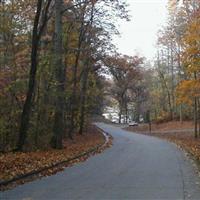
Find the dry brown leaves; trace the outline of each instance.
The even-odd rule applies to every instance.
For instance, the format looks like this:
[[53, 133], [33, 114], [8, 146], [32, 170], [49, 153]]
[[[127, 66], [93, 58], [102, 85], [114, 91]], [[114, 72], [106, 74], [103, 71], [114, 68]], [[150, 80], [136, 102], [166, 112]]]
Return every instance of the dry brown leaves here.
[[[169, 122], [160, 124], [157, 125], [153, 125], [153, 131], [150, 133], [147, 125], [140, 127], [131, 127], [125, 128], [130, 131], [135, 131], [135, 132], [147, 135], [155, 136], [161, 138], [166, 139], [177, 144], [177, 145], [185, 150], [191, 154], [196, 160], [200, 160], [200, 138], [196, 139], [194, 137], [194, 133], [193, 135], [192, 131], [187, 131], [187, 129], [189, 129], [193, 128], [193, 123], [191, 122], [184, 122], [183, 124], [179, 122]], [[183, 130], [183, 132], [178, 131], [176, 130]]]
[[[169, 121], [171, 122], [162, 123], [156, 124], [158, 123], [152, 123], [151, 127], [152, 129], [152, 131], [169, 131], [174, 130], [189, 129], [194, 127], [194, 126], [192, 121], [185, 121], [182, 123], [175, 121]], [[132, 127], [128, 127], [127, 130], [139, 132], [145, 132], [149, 130], [149, 125], [147, 124], [141, 124], [138, 126]]]
[[[0, 180], [3, 181], [9, 180], [15, 177], [27, 174], [28, 173], [36, 171], [46, 167], [50, 167], [58, 163], [68, 160], [92, 149], [105, 143], [105, 139], [101, 132], [93, 128], [92, 132], [85, 134], [82, 136], [76, 135], [73, 141], [69, 140], [64, 140], [64, 149], [58, 150], [53, 149], [46, 151], [42, 151], [22, 153], [21, 152], [1, 154], [0, 157]], [[112, 141], [110, 137], [109, 142], [101, 148], [98, 148], [96, 151], [76, 159], [67, 163], [64, 163], [56, 167], [51, 168], [42, 172], [38, 175], [39, 177], [43, 176], [47, 176], [55, 173], [58, 171], [63, 170], [65, 166], [70, 166], [75, 163], [83, 161], [93, 154], [102, 152], [106, 148], [112, 145]], [[24, 183], [24, 179], [17, 182]], [[31, 179], [35, 179], [32, 176]], [[6, 189], [2, 187], [1, 189]]]

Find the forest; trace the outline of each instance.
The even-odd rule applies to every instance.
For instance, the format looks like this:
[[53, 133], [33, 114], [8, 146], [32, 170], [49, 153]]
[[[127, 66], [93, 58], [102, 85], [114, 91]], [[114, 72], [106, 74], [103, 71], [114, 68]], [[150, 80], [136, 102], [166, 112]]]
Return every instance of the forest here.
[[[166, 23], [160, 27], [156, 37], [156, 54], [153, 60], [149, 60], [141, 54], [125, 55], [119, 52], [113, 38], [120, 36], [119, 27], [119, 22], [128, 22], [135, 19], [129, 15], [129, 6], [126, 0], [0, 0], [0, 172], [0, 189], [8, 189], [10, 183], [19, 180], [16, 185], [23, 183], [23, 176], [35, 175], [32, 179], [53, 174], [77, 162], [85, 161], [89, 156], [103, 151], [117, 141], [111, 151], [121, 145], [126, 145], [117, 152], [123, 153], [121, 149], [129, 151], [135, 148], [134, 142], [142, 143], [146, 136], [140, 140], [134, 140], [126, 130], [167, 139], [176, 143], [199, 160], [200, 156], [199, 140], [200, 134], [200, 0], [168, 0], [167, 7], [168, 17]], [[110, 133], [109, 134], [94, 123], [101, 121]], [[116, 143], [128, 137], [133, 143]], [[113, 130], [118, 130], [118, 138], [114, 138]], [[118, 155], [111, 159], [113, 164], [118, 159]], [[138, 127], [130, 127], [130, 122], [134, 122]], [[153, 154], [158, 152], [153, 148]], [[135, 152], [129, 152], [132, 157]], [[144, 149], [151, 146], [145, 145]], [[127, 145], [131, 145], [126, 150]]]
[[149, 122], [157, 122], [194, 120], [194, 137], [198, 137], [200, 133], [200, 84], [199, 80], [200, 48], [199, 42], [200, 38], [200, 4], [198, 0], [184, 1], [168, 0], [168, 20], [165, 26], [160, 27], [157, 37], [157, 53], [153, 62], [139, 55], [128, 56], [120, 54], [112, 41], [113, 35], [119, 35], [116, 20], [129, 21], [130, 17], [128, 11], [128, 6], [125, 0], [36, 0], [1, 0], [0, 5], [0, 109], [0, 152], [31, 151], [48, 148], [63, 149], [63, 139], [75, 140], [75, 134], [84, 135], [94, 116], [101, 116], [107, 107], [111, 107], [118, 111], [118, 123], [127, 123], [131, 120]]
[[111, 36], [118, 33], [117, 29], [114, 22], [118, 19], [123, 20], [128, 20], [128, 16], [125, 2], [120, 0], [105, 0], [101, 1], [95, 0], [58, 1], [48, 0], [30, 0], [26, 1], [22, 0], [3, 0], [0, 4], [0, 73], [0, 90], [1, 96], [0, 105], [1, 109], [0, 130], [0, 151], [18, 151], [39, 149], [51, 146], [58, 149], [62, 148], [62, 138], [68, 138], [73, 139], [75, 133], [82, 135], [86, 126], [89, 123], [91, 114], [101, 114], [103, 107], [104, 89], [105, 79], [102, 75], [103, 67], [103, 61], [107, 55], [115, 50], [111, 42]]

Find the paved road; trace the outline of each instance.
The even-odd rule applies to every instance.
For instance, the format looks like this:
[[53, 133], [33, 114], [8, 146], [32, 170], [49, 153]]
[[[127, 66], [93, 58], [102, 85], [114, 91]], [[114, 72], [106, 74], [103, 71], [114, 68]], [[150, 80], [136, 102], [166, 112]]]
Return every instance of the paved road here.
[[52, 200], [71, 199], [127, 199], [200, 199], [200, 192], [199, 179], [190, 160], [174, 145], [156, 138], [142, 135], [135, 134], [122, 130], [118, 127], [100, 123], [97, 125], [114, 136], [114, 143], [112, 147], [106, 150], [102, 153], [92, 157], [83, 163], [80, 163], [55, 175], [20, 186], [12, 190], [1, 193], [0, 199], [18, 199], [29, 200], [34, 199], [39, 200], [54, 199]]

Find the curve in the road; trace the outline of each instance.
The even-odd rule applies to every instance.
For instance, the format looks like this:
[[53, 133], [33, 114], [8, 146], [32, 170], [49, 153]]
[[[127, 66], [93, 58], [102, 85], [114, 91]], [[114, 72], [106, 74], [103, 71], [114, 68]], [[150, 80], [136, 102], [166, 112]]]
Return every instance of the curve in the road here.
[[36, 199], [47, 200], [52, 199], [56, 200], [67, 199], [149, 199], [200, 199], [200, 195], [199, 178], [189, 158], [173, 144], [156, 138], [137, 134], [133, 134], [116, 127], [102, 123], [97, 123], [99, 127], [109, 133], [114, 137], [113, 146], [102, 153], [92, 157], [85, 162], [76, 165], [52, 176], [16, 187], [12, 190], [0, 193], [0, 199]]

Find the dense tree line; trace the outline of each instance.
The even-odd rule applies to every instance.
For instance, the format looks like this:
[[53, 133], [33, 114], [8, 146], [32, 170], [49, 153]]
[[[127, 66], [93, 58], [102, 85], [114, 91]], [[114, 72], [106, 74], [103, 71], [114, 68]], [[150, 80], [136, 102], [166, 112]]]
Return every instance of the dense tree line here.
[[64, 136], [73, 139], [75, 133], [83, 134], [90, 115], [95, 113], [100, 114], [102, 109], [104, 79], [101, 73], [101, 69], [108, 52], [115, 51], [111, 41], [111, 35], [118, 34], [114, 21], [118, 18], [123, 19], [128, 19], [126, 5], [123, 0], [76, 0], [72, 1], [58, 0], [30, 0], [26, 1], [20, 0], [11, 0], [13, 1], [1, 0], [0, 5], [0, 93], [1, 98], [0, 103], [1, 110], [0, 129], [0, 141], [1, 151], [16, 150], [27, 150], [41, 148], [46, 148], [50, 145], [55, 148], [62, 148], [62, 140]]

